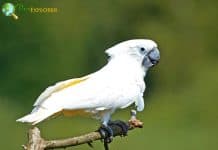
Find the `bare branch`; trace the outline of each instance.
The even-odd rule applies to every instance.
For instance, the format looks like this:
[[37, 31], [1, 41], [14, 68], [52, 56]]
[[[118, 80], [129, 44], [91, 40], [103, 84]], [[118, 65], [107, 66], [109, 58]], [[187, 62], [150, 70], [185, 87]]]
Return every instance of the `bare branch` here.
[[46, 149], [60, 148], [71, 147], [69, 146], [74, 146], [86, 143], [89, 143], [96, 140], [101, 139], [101, 135], [97, 132], [92, 132], [90, 133], [76, 137], [65, 139], [58, 140], [54, 140], [46, 141]]

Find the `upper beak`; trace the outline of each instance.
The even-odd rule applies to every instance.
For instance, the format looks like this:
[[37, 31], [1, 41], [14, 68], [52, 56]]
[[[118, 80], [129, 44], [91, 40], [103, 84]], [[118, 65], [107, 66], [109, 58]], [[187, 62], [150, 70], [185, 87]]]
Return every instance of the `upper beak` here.
[[158, 49], [159, 48], [155, 48], [153, 49], [150, 51], [149, 51], [147, 55], [150, 61], [153, 65], [155, 65], [159, 62], [160, 58], [160, 53]]

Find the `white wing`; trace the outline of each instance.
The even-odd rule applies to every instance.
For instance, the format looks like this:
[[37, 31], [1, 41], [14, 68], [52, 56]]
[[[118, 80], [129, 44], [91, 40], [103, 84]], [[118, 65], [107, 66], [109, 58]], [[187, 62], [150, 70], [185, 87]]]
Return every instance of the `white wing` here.
[[42, 93], [40, 95], [37, 99], [33, 106], [35, 106], [39, 105], [45, 100], [51, 96], [52, 94], [70, 86], [77, 84], [88, 79], [89, 77], [90, 76], [86, 76], [84, 77], [71, 79], [64, 81], [57, 82], [55, 85], [49, 87]]
[[[65, 81], [59, 82], [53, 86], [52, 86], [48, 88], [39, 96], [34, 105], [35, 106], [31, 113], [17, 120], [17, 121], [22, 122], [27, 122], [32, 124], [32, 125], [36, 124], [49, 117], [61, 111], [62, 109], [59, 104], [58, 106], [55, 101], [52, 101], [52, 99], [55, 99], [54, 94], [59, 92], [69, 87], [70, 86], [76, 86], [74, 85], [81, 83], [79, 82], [83, 82], [89, 78], [89, 76], [87, 76], [80, 78], [72, 79]], [[43, 107], [44, 103], [48, 101], [52, 103], [46, 107]]]
[[80, 109], [94, 109], [99, 110], [115, 108], [124, 108], [124, 106], [128, 106], [133, 103], [136, 98], [138, 97], [138, 93], [140, 93], [140, 88], [133, 82], [129, 82], [125, 78], [113, 73], [103, 72], [93, 74], [93, 75], [88, 78], [86, 78], [77, 84], [69, 86], [68, 87], [55, 92], [50, 95], [50, 97], [43, 101], [41, 101], [41, 106], [45, 108], [56, 107], [69, 110]]

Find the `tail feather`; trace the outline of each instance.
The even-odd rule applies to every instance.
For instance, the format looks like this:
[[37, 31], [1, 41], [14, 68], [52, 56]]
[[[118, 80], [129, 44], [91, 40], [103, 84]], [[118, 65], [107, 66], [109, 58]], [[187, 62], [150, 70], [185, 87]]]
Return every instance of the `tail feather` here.
[[29, 114], [23, 117], [16, 120], [18, 122], [26, 123], [30, 123], [30, 124], [34, 125], [40, 122], [53, 115], [53, 114], [57, 112], [58, 111], [51, 111], [46, 109], [40, 108], [36, 110], [35, 110]]

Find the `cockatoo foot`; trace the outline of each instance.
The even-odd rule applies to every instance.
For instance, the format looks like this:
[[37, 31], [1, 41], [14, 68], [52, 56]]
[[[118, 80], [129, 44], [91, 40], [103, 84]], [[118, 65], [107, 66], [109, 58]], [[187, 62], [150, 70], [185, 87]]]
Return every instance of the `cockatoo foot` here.
[[112, 128], [108, 125], [106, 126], [103, 124], [102, 124], [98, 131], [100, 132], [98, 133], [100, 133], [103, 138], [104, 136], [104, 142], [109, 143], [111, 143], [113, 139], [113, 132]]
[[117, 121], [109, 121], [107, 125], [102, 124], [102, 125], [98, 130], [98, 131], [101, 135], [101, 136], [104, 140], [104, 146], [105, 150], [109, 150], [109, 148], [108, 144], [112, 142], [113, 138], [114, 135], [115, 137], [114, 132], [118, 131], [117, 130], [117, 128], [120, 128], [121, 129], [121, 133], [118, 135], [122, 136], [126, 136], [128, 131], [129, 127], [126, 123], [120, 120], [115, 120]]
[[135, 118], [133, 118], [128, 121], [131, 127], [132, 126], [134, 128], [142, 128], [143, 126], [143, 122], [142, 122], [139, 120]]
[[129, 129], [128, 125], [124, 122], [120, 120], [114, 120], [116, 121], [111, 121], [107, 124], [110, 126], [117, 126], [121, 128], [122, 130], [121, 134], [119, 135], [123, 136], [127, 136], [128, 130]]

